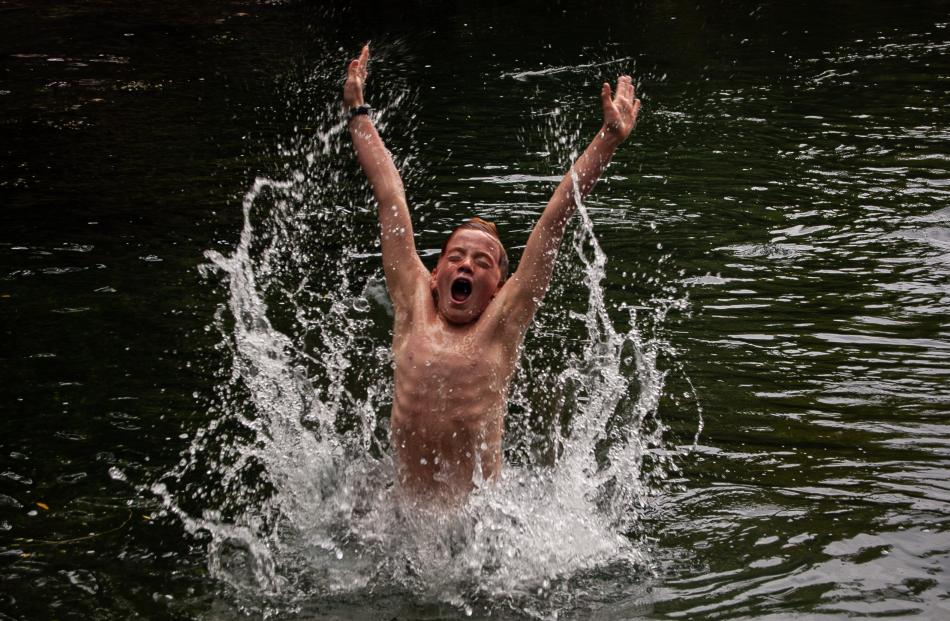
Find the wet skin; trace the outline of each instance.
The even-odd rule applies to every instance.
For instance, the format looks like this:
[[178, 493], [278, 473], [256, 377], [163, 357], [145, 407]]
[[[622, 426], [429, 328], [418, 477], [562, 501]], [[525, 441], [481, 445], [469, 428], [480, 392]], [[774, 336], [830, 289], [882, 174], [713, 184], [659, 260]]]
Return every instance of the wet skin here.
[[519, 339], [498, 339], [505, 331], [495, 314], [479, 321], [502, 287], [498, 261], [501, 246], [487, 233], [464, 228], [454, 233], [429, 280], [429, 288], [417, 295], [409, 309], [395, 318], [393, 346], [395, 365], [395, 394], [391, 422], [391, 434], [402, 484], [417, 494], [460, 498], [473, 487], [473, 476], [491, 480], [500, 472], [503, 423], [510, 377], [515, 369]]
[[[529, 237], [518, 270], [502, 285], [499, 241], [479, 229], [462, 229], [453, 234], [432, 274], [427, 272], [416, 252], [411, 219], [402, 180], [369, 115], [355, 115], [347, 122], [358, 160], [371, 185], [378, 205], [384, 273], [395, 312], [393, 347], [395, 363], [395, 392], [391, 420], [391, 436], [400, 486], [407, 498], [449, 505], [463, 500], [477, 483], [498, 477], [502, 463], [502, 433], [510, 380], [516, 366], [523, 336], [548, 288], [558, 250], [567, 223], [576, 208], [576, 195], [586, 196], [605, 169], [615, 151], [633, 129], [640, 106], [630, 76], [619, 77], [615, 96], [607, 82], [602, 85], [600, 94], [604, 117], [603, 126], [558, 186]], [[349, 62], [343, 95], [344, 107], [353, 108], [364, 104], [362, 88], [367, 76], [369, 48], [365, 45], [359, 57]]]

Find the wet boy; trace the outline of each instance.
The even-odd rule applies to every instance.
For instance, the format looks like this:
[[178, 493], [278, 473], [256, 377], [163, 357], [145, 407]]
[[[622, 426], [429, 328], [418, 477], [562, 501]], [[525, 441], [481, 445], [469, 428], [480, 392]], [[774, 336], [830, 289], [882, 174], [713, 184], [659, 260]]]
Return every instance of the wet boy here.
[[[343, 99], [349, 115], [349, 129], [358, 160], [370, 183], [378, 205], [384, 272], [395, 315], [393, 342], [395, 386], [391, 420], [391, 437], [400, 486], [417, 497], [447, 500], [464, 498], [478, 480], [490, 480], [499, 475], [502, 464], [502, 435], [510, 381], [515, 370], [524, 334], [547, 290], [566, 224], [576, 208], [574, 182], [570, 171], [564, 176], [530, 235], [517, 271], [509, 278], [507, 257], [494, 225], [476, 217], [457, 227], [445, 242], [436, 267], [429, 273], [416, 253], [411, 220], [402, 181], [364, 105], [363, 86], [367, 76], [369, 48], [364, 46], [359, 57], [348, 63]], [[581, 196], [586, 195], [606, 168], [614, 152], [633, 130], [640, 106], [630, 76], [620, 76], [614, 96], [606, 82], [601, 90], [604, 124], [573, 166]]]

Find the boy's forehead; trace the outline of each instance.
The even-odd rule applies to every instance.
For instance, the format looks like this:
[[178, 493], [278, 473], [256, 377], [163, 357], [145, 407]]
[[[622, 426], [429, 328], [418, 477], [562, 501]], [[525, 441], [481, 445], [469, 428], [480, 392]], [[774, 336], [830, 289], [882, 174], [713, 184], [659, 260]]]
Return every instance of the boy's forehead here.
[[488, 233], [477, 229], [468, 228], [464, 228], [455, 231], [451, 236], [447, 245], [447, 249], [463, 246], [482, 246], [492, 250], [497, 254], [500, 250], [500, 245], [496, 239]]

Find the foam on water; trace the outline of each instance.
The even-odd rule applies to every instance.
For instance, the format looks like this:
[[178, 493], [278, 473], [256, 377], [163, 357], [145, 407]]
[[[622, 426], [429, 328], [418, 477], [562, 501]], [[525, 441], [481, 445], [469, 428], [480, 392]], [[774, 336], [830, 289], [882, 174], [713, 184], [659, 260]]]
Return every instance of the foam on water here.
[[[471, 614], [474, 609], [511, 605], [546, 618], [570, 602], [569, 579], [609, 565], [631, 576], [650, 565], [632, 535], [657, 481], [676, 464], [662, 446], [663, 427], [656, 416], [665, 378], [656, 361], [663, 342], [640, 332], [635, 308], [628, 309], [628, 330], [618, 330], [608, 313], [602, 285], [607, 259], [597, 240], [590, 215], [578, 196], [578, 222], [566, 260], [578, 264], [587, 292], [587, 312], [572, 314], [586, 332], [582, 347], [527, 352], [535, 372], [518, 372], [511, 396], [525, 414], [560, 421], [546, 441], [552, 459], [525, 459], [507, 466], [498, 482], [479, 482], [465, 507], [446, 513], [409, 506], [399, 498], [387, 445], [388, 411], [391, 404], [391, 358], [386, 330], [386, 308], [376, 256], [365, 254], [367, 238], [341, 231], [353, 231], [355, 214], [372, 206], [361, 189], [356, 197], [344, 171], [349, 145], [334, 105], [313, 123], [330, 130], [297, 140], [293, 148], [306, 164], [283, 180], [258, 178], [243, 199], [244, 224], [238, 246], [230, 255], [209, 251], [204, 273], [227, 284], [228, 299], [216, 317], [226, 364], [208, 425], [198, 433], [178, 466], [151, 487], [169, 514], [177, 516], [188, 532], [207, 539], [210, 572], [230, 587], [241, 607], [285, 611], [307, 601], [403, 592], [417, 602], [448, 602]], [[561, 412], [532, 411], [526, 383], [552, 380], [546, 389], [566, 394]], [[390, 107], [381, 111], [379, 122], [413, 100], [407, 89], [397, 90]], [[548, 148], [573, 160], [575, 153], [563, 153], [564, 137], [551, 134]]]

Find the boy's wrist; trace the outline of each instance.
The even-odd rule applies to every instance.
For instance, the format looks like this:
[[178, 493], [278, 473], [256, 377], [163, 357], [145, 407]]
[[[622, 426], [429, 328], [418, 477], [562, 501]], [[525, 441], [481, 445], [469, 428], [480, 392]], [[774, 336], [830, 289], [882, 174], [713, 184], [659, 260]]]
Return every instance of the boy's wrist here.
[[359, 116], [369, 116], [373, 110], [368, 104], [362, 103], [363, 104], [356, 105], [349, 108], [346, 113], [348, 120], [351, 120]]
[[616, 149], [624, 140], [614, 131], [610, 129], [605, 125], [599, 129], [597, 136], [597, 141], [600, 142], [605, 143], [611, 148]]
[[[354, 108], [347, 110], [344, 114], [348, 128], [352, 130], [367, 125], [372, 126], [373, 124], [371, 113], [371, 109], [368, 105]], [[364, 107], [366, 111], [357, 111]]]

